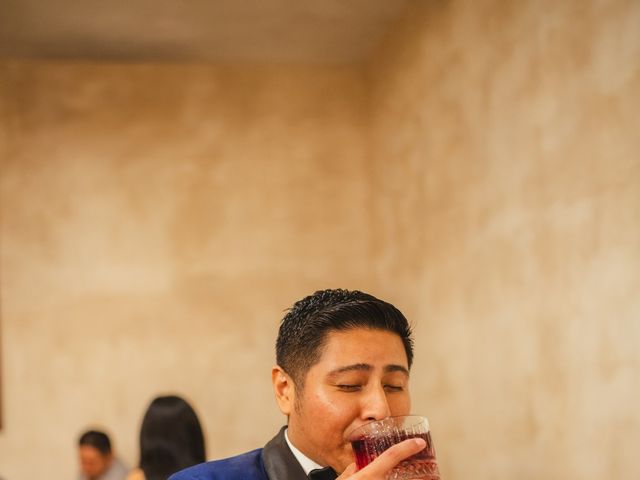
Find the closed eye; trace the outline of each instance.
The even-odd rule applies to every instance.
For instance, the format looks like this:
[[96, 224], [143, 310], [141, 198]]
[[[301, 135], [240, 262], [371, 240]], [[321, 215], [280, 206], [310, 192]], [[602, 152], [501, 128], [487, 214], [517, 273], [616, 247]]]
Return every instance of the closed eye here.
[[391, 385], [384, 385], [384, 387], [385, 391], [392, 392], [401, 392], [405, 389], [404, 388], [403, 386]]
[[340, 384], [335, 386], [341, 391], [348, 392], [356, 392], [360, 390], [361, 386], [360, 385], [350, 384]]

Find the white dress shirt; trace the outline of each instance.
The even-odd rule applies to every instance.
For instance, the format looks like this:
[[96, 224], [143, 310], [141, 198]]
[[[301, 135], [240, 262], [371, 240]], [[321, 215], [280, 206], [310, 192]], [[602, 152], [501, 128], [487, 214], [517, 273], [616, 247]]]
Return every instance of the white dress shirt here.
[[287, 444], [291, 450], [296, 459], [300, 463], [307, 476], [312, 470], [324, 468], [306, 456], [293, 445], [289, 439], [288, 434], [286, 429], [285, 431], [285, 439]]

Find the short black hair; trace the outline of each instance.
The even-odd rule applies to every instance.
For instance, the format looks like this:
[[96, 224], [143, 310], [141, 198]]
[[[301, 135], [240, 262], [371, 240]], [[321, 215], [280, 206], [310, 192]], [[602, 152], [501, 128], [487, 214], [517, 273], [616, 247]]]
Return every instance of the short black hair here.
[[107, 455], [111, 454], [112, 450], [111, 443], [108, 435], [101, 431], [93, 430], [89, 430], [82, 434], [79, 439], [79, 446], [90, 446], [95, 448], [103, 455]]
[[354, 328], [367, 328], [384, 330], [397, 334], [403, 342], [409, 368], [413, 361], [413, 348], [412, 329], [404, 315], [396, 307], [369, 294], [356, 290], [328, 289], [318, 291], [296, 302], [282, 320], [276, 343], [276, 360], [278, 365], [290, 375], [298, 388], [303, 388], [306, 373], [319, 360], [327, 335], [332, 331], [342, 331]]
[[146, 480], [166, 480], [171, 474], [188, 467], [205, 461], [205, 443], [202, 428], [196, 413], [189, 403], [184, 399], [175, 395], [167, 395], [154, 398], [147, 409], [142, 422], [140, 433], [140, 467], [144, 473]]

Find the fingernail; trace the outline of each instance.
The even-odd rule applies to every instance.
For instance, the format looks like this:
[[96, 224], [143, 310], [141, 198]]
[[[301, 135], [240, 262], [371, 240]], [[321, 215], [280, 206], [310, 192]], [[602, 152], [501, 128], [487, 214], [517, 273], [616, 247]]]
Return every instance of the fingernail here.
[[425, 446], [426, 448], [426, 441], [423, 439], [419, 438], [415, 438], [414, 441], [416, 445], [424, 448]]

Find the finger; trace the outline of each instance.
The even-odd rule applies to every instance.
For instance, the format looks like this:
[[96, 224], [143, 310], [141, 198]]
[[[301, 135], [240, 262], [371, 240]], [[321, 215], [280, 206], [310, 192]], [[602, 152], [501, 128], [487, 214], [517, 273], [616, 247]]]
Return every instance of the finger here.
[[414, 438], [403, 441], [391, 447], [384, 452], [371, 463], [360, 471], [357, 476], [359, 480], [384, 478], [385, 474], [403, 460], [423, 450], [426, 446], [425, 440], [418, 438]]
[[348, 466], [336, 480], [343, 480], [348, 478], [355, 474], [357, 470], [356, 464], [354, 463], [353, 463]]

